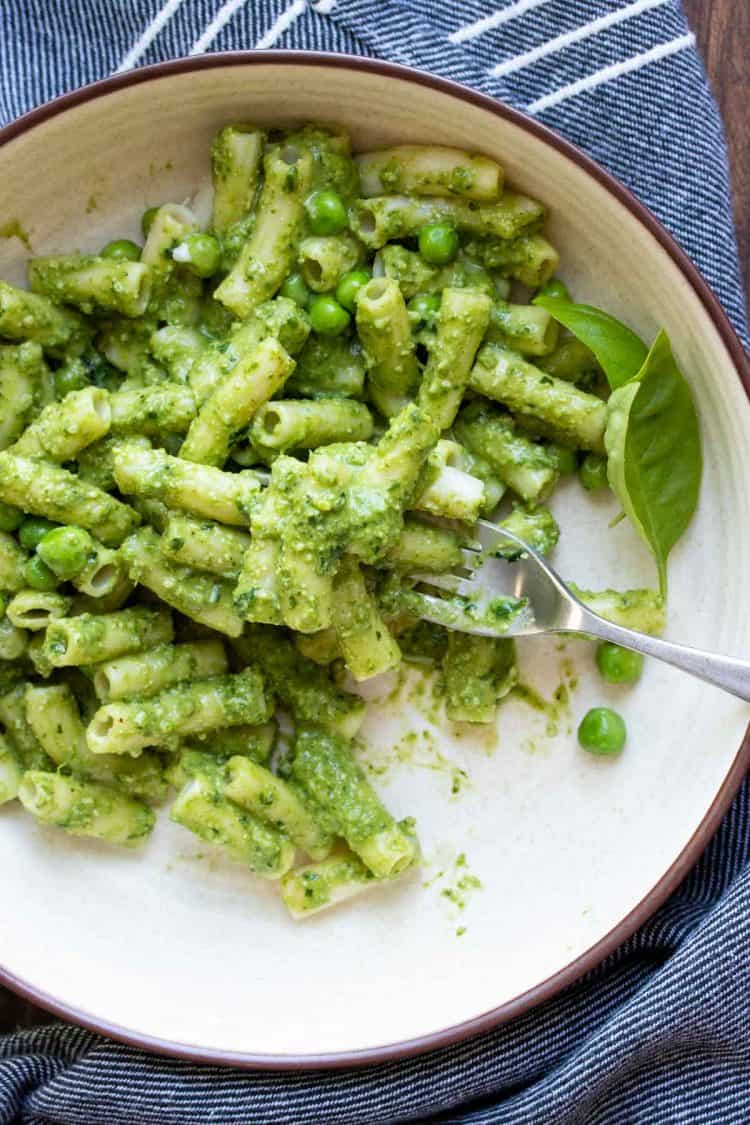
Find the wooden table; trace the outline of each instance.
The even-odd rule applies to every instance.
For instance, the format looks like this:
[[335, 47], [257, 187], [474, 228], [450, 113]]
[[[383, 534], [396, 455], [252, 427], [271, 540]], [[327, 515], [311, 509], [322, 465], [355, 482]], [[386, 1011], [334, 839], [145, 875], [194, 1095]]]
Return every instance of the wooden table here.
[[682, 0], [707, 65], [707, 69], [725, 121], [732, 169], [735, 199], [735, 212], [746, 295], [750, 303], [750, 146], [747, 141], [750, 124], [750, 5], [747, 0]]
[[[750, 3], [745, 0], [684, 0], [686, 11], [697, 36], [726, 123], [735, 189], [735, 207], [741, 255], [747, 292], [750, 299], [750, 145], [746, 142], [750, 125]], [[50, 1021], [49, 1015], [0, 988], [0, 1032]]]

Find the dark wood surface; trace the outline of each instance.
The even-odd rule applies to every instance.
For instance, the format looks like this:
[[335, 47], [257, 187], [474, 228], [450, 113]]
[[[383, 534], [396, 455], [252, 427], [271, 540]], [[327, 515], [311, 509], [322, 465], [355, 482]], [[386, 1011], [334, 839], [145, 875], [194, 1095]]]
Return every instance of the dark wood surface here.
[[736, 220], [746, 295], [750, 298], [750, 145], [747, 140], [750, 122], [750, 0], [683, 0], [684, 6], [704, 57], [711, 82], [725, 120], [733, 178]]
[[[747, 139], [750, 128], [750, 0], [684, 0], [684, 5], [705, 59], [709, 75], [726, 123], [735, 194], [735, 210], [742, 263], [747, 293], [750, 298], [750, 144]], [[50, 1021], [50, 1016], [0, 987], [0, 1032]]]

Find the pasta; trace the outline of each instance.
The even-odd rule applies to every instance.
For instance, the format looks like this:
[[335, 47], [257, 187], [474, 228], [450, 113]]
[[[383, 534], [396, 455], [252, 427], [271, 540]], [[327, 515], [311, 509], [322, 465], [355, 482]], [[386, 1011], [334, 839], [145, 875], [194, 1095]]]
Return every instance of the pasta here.
[[[560, 257], [543, 232], [544, 206], [507, 186], [503, 168], [487, 156], [438, 145], [401, 145], [353, 156], [345, 132], [314, 125], [274, 131], [239, 122], [220, 129], [211, 146], [212, 210], [206, 229], [185, 203], [167, 201], [143, 215], [144, 246], [122, 239], [95, 252], [31, 259], [28, 290], [0, 283], [0, 806], [18, 801], [38, 822], [126, 848], [144, 845], [170, 789], [170, 819], [251, 871], [275, 882], [293, 918], [304, 918], [405, 876], [421, 862], [415, 823], [389, 814], [359, 762], [353, 741], [367, 712], [363, 695], [343, 687], [342, 666], [357, 685], [412, 659], [437, 669], [448, 721], [490, 724], [518, 678], [514, 642], [420, 624], [419, 576], [461, 568], [475, 521], [512, 499], [497, 521], [542, 553], [555, 547], [560, 529], [544, 501], [586, 451], [601, 470], [606, 409], [597, 359], [543, 307], [528, 302], [516, 282], [536, 290], [554, 278]], [[664, 607], [651, 591], [580, 593], [614, 619], [659, 631]]]

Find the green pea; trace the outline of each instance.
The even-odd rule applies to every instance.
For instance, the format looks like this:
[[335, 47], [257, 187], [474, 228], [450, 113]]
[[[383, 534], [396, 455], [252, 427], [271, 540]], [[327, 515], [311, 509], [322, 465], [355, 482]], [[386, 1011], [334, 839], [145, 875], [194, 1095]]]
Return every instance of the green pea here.
[[307, 286], [301, 274], [297, 273], [293, 273], [286, 278], [280, 289], [280, 295], [293, 301], [303, 308], [307, 308], [311, 298], [311, 292]]
[[330, 190], [321, 190], [311, 194], [305, 202], [305, 209], [307, 216], [309, 229], [313, 235], [335, 235], [344, 231], [348, 226], [347, 210], [341, 197], [337, 192]]
[[575, 472], [577, 467], [577, 459], [574, 451], [563, 447], [554, 447], [554, 454], [557, 464], [558, 473], [562, 476], [570, 475]]
[[142, 215], [141, 222], [141, 228], [144, 238], [147, 238], [152, 225], [160, 207], [153, 206], [155, 207], [148, 208]]
[[32, 517], [25, 518], [20, 526], [18, 537], [22, 546], [28, 550], [34, 550], [49, 531], [61, 525], [42, 517]]
[[25, 518], [23, 513], [16, 508], [3, 502], [0, 502], [0, 530], [7, 532], [12, 532], [18, 529]]
[[350, 315], [335, 298], [327, 294], [322, 294], [313, 298], [310, 305], [309, 312], [312, 330], [319, 335], [332, 336], [337, 336], [346, 330], [350, 322]]
[[341, 305], [350, 312], [354, 312], [356, 305], [356, 297], [360, 289], [370, 281], [371, 276], [366, 270], [354, 270], [343, 274], [338, 283], [335, 293], [336, 298]]
[[84, 365], [81, 360], [77, 359], [63, 364], [54, 374], [54, 382], [55, 396], [59, 399], [63, 398], [72, 391], [79, 390], [89, 385]]
[[141, 247], [133, 241], [128, 239], [122, 239], [109, 242], [100, 252], [100, 256], [106, 258], [116, 260], [139, 261], [141, 256]]
[[582, 486], [588, 491], [594, 491], [606, 487], [608, 483], [606, 458], [594, 453], [587, 453], [579, 468], [579, 475]]
[[92, 548], [92, 538], [85, 530], [75, 526], [64, 526], [53, 529], [46, 534], [37, 547], [37, 554], [51, 571], [60, 579], [67, 580], [80, 573], [87, 561]]
[[443, 265], [450, 263], [457, 255], [459, 247], [459, 240], [457, 232], [450, 224], [444, 223], [427, 224], [420, 230], [418, 238], [419, 251], [423, 259], [430, 264]]
[[539, 289], [539, 295], [546, 296], [561, 300], [570, 301], [571, 297], [566, 285], [559, 279], [556, 278], [551, 280]]
[[589, 752], [602, 755], [612, 755], [617, 754], [623, 749], [626, 739], [626, 729], [624, 721], [618, 713], [609, 708], [599, 707], [588, 711], [580, 723], [578, 730], [578, 740], [581, 747]]
[[615, 684], [628, 684], [637, 682], [642, 673], [645, 658], [640, 654], [621, 647], [611, 642], [602, 642], [597, 646], [596, 655], [597, 666], [602, 678], [607, 682]]
[[174, 260], [184, 265], [194, 274], [202, 278], [210, 277], [218, 270], [221, 260], [221, 246], [218, 240], [210, 234], [199, 232], [195, 232], [188, 235], [173, 251], [172, 256]]
[[415, 325], [421, 325], [425, 324], [433, 328], [440, 312], [441, 302], [440, 294], [418, 294], [408, 303], [407, 308], [410, 320]]
[[29, 588], [43, 592], [50, 592], [56, 589], [59, 579], [38, 555], [34, 555], [23, 565], [23, 578]]

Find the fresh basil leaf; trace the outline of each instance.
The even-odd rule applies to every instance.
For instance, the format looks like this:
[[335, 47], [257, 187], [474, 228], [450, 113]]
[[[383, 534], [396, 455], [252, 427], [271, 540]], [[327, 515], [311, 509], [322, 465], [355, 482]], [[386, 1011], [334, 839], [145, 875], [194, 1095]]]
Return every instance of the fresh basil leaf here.
[[690, 388], [676, 364], [667, 335], [661, 330], [636, 377], [613, 392], [608, 401], [605, 446], [608, 456], [608, 478], [628, 516], [653, 553], [657, 563], [661, 593], [666, 596], [668, 555], [689, 524], [697, 505], [702, 469], [701, 447], [698, 420]]
[[647, 347], [631, 329], [607, 313], [594, 307], [540, 294], [531, 303], [545, 309], [558, 321], [591, 350], [600, 364], [613, 390], [621, 386], [638, 373], [645, 361], [648, 351]]

